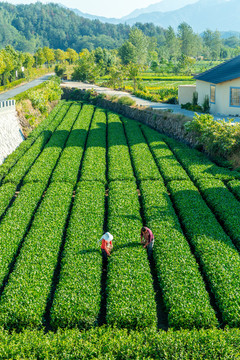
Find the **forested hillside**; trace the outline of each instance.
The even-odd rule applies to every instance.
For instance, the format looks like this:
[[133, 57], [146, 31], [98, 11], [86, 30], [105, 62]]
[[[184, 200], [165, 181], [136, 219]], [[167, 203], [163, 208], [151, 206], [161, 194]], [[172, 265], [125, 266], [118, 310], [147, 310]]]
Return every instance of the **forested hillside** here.
[[[34, 4], [26, 5], [14, 5], [4, 2], [0, 2], [0, 48], [10, 44], [17, 50], [33, 52], [39, 47], [47, 46], [51, 48], [59, 48], [65, 50], [69, 47], [74, 48], [77, 52], [84, 48], [91, 50], [99, 46], [109, 49], [118, 48], [127, 39], [131, 28], [130, 26], [121, 24], [117, 25], [101, 23], [99, 20], [90, 20], [79, 16], [67, 9], [54, 4], [49, 4], [45, 5], [39, 2]], [[148, 35], [154, 36], [158, 38], [163, 36], [164, 32], [162, 28], [153, 26], [151, 28], [151, 34], [149, 34], [149, 27], [145, 26], [143, 30]]]

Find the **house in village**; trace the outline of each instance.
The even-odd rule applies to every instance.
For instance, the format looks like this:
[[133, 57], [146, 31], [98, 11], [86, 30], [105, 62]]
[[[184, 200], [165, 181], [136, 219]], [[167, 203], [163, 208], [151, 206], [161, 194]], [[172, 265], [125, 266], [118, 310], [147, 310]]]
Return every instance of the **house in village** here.
[[179, 87], [179, 104], [183, 104], [187, 102], [192, 102], [192, 97], [195, 90], [198, 94], [198, 104], [202, 105], [206, 96], [209, 96], [210, 113], [215, 114], [221, 114], [227, 116], [236, 116], [240, 115], [240, 55], [219, 65], [194, 77], [196, 80], [196, 86], [185, 86]]

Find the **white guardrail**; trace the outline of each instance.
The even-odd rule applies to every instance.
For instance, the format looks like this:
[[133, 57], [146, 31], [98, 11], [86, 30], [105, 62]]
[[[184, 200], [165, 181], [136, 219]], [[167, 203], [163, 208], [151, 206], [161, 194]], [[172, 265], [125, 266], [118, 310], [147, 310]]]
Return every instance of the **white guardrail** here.
[[15, 100], [7, 100], [5, 101], [0, 101], [0, 114], [3, 113], [8, 112], [12, 112], [16, 110], [15, 105]]

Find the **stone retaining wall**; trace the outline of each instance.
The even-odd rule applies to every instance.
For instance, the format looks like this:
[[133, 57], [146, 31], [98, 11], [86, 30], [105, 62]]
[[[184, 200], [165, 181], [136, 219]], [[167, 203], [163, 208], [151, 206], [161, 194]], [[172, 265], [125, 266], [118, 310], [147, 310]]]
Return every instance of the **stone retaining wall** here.
[[[193, 146], [197, 145], [197, 140], [192, 136], [186, 132], [184, 125], [187, 122], [192, 120], [192, 119], [181, 114], [175, 114], [167, 111], [159, 110], [155, 110], [150, 108], [132, 107], [126, 105], [120, 104], [117, 102], [108, 100], [99, 96], [94, 97], [90, 97], [89, 101], [96, 105], [120, 114], [126, 117], [136, 120], [145, 124], [162, 133]], [[67, 88], [63, 88], [64, 93], [63, 97], [68, 100], [83, 100], [88, 98], [89, 94], [86, 90], [84, 90]]]

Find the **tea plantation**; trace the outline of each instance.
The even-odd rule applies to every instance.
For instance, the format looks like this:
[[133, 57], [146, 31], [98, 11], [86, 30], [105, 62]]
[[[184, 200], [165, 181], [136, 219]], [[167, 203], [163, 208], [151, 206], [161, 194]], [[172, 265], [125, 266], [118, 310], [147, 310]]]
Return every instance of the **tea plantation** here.
[[[52, 112], [6, 160], [0, 170], [0, 358], [11, 359], [239, 359], [240, 353], [240, 173], [218, 167], [202, 154], [135, 121], [86, 103], [61, 101]], [[103, 272], [99, 239], [106, 230], [114, 235], [114, 249], [108, 261], [107, 272]], [[149, 259], [140, 242], [140, 231], [143, 224], [152, 229], [155, 239], [153, 259]]]

